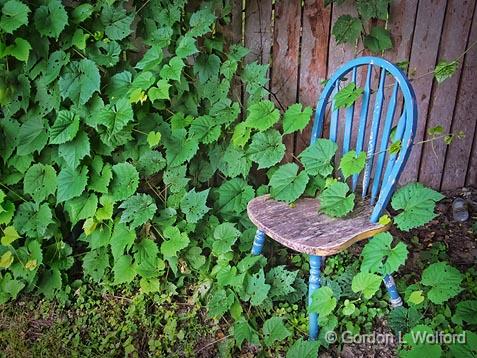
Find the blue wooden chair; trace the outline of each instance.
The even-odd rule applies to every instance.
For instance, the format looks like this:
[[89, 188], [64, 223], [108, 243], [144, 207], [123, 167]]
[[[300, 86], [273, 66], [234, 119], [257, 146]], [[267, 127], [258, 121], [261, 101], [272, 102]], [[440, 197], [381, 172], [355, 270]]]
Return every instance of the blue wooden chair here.
[[[415, 132], [417, 117], [417, 110], [414, 92], [406, 76], [398, 67], [386, 60], [374, 57], [361, 57], [347, 63], [337, 70], [325, 86], [317, 105], [310, 143], [312, 144], [322, 135], [327, 105], [334, 104], [333, 96], [339, 91], [340, 85], [348, 81], [351, 72], [351, 81], [356, 83], [358, 70], [363, 71], [364, 89], [361, 100], [344, 110], [343, 125], [339, 126], [340, 114], [332, 105], [329, 132], [329, 139], [336, 142], [339, 137], [343, 139], [340, 152], [344, 154], [353, 148], [358, 152], [365, 150], [368, 158], [362, 175], [355, 175], [350, 179], [353, 192], [357, 189], [357, 183], [361, 182], [362, 202], [357, 203], [355, 210], [345, 218], [334, 219], [318, 212], [319, 204], [318, 200], [310, 198], [299, 199], [293, 207], [281, 202], [277, 202], [266, 195], [253, 199], [248, 205], [248, 215], [257, 228], [252, 250], [253, 255], [261, 254], [266, 236], [296, 251], [310, 255], [309, 304], [313, 293], [320, 285], [320, 268], [322, 256], [329, 256], [344, 250], [353, 243], [373, 236], [379, 232], [387, 230], [387, 226], [380, 225], [378, 221], [385, 210], [410, 153]], [[402, 306], [402, 302], [392, 277], [388, 275], [383, 279], [390, 296], [392, 307]], [[309, 335], [311, 339], [318, 339], [318, 315], [311, 312], [309, 323]], [[393, 123], [395, 128], [392, 141], [401, 140], [401, 148], [398, 153], [390, 154], [386, 151], [389, 146]], [[380, 74], [377, 91], [372, 90], [373, 71]], [[371, 97], [374, 97], [374, 108], [370, 116], [371, 123], [367, 125]], [[352, 143], [353, 124], [356, 120], [358, 126], [356, 138]], [[355, 107], [360, 102], [360, 112], [355, 121]], [[390, 94], [386, 96], [386, 88], [390, 89]], [[338, 137], [339, 127], [343, 133]], [[402, 109], [397, 105], [402, 103]], [[364, 138], [368, 138], [367, 145]]]

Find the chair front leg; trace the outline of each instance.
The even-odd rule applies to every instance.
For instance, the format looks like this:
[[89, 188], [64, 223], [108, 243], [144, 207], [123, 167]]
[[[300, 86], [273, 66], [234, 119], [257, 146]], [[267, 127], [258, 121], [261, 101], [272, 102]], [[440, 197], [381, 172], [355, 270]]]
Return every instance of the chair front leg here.
[[251, 252], [252, 255], [260, 255], [263, 249], [264, 244], [265, 240], [265, 233], [259, 229], [257, 229], [254, 240]]
[[385, 275], [383, 279], [385, 285], [389, 294], [390, 298], [391, 306], [394, 308], [400, 307], [404, 304], [397, 290], [396, 285], [392, 276], [390, 275]]
[[[321, 256], [316, 256], [310, 255], [310, 270], [309, 287], [308, 304], [311, 305], [312, 301], [312, 293], [320, 287], [320, 276]], [[310, 340], [317, 340], [319, 331], [318, 314], [316, 313], [309, 313], [309, 336]]]

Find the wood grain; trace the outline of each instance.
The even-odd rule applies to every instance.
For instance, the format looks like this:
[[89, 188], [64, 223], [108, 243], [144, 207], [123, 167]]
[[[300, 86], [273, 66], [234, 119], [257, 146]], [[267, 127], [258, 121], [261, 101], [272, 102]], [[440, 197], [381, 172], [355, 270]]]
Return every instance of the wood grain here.
[[[416, 17], [412, 48], [411, 52], [409, 68], [410, 73], [418, 77], [412, 81], [418, 105], [418, 121], [415, 142], [421, 141], [425, 137], [426, 125], [426, 121], [433, 80], [431, 72], [433, 71], [436, 62], [444, 16], [447, 0], [420, 0]], [[416, 145], [412, 150], [405, 169], [400, 178], [401, 184], [417, 180], [419, 171], [422, 146]]]
[[[303, 11], [302, 38], [301, 57], [300, 61], [299, 102], [306, 106], [310, 106], [315, 107], [317, 102], [320, 88], [320, 81], [327, 78], [327, 70], [328, 48], [330, 32], [331, 10], [331, 6], [324, 7], [324, 2], [312, 0], [305, 0]], [[302, 133], [297, 133], [295, 140], [295, 155], [299, 155], [307, 146], [308, 148], [313, 122], [313, 116], [308, 126], [304, 129]]]
[[[439, 61], [444, 60], [451, 60], [458, 57], [465, 50], [474, 8], [474, 1], [468, 0], [449, 0], [446, 13], [439, 53]], [[450, 132], [453, 114], [460, 80], [461, 66], [459, 66], [454, 75], [440, 84], [434, 81], [434, 89], [432, 95], [427, 122], [427, 129], [440, 125], [444, 128], [444, 133]], [[425, 143], [422, 149], [421, 167], [420, 169], [419, 180], [436, 189], [440, 189], [441, 179], [441, 174], [443, 170], [447, 147], [443, 140], [438, 140], [429, 143]], [[462, 22], [461, 26], [454, 26], [460, 21]]]
[[248, 203], [247, 211], [250, 219], [258, 228], [266, 233], [269, 237], [287, 247], [296, 251], [313, 255], [327, 256], [335, 254], [344, 250], [355, 242], [368, 238], [387, 230], [388, 226], [370, 223], [370, 217], [373, 207], [364, 203], [358, 204], [350, 215], [344, 218], [332, 218], [319, 212], [319, 200], [311, 198], [304, 198], [297, 201], [295, 207], [291, 207], [285, 203], [277, 201], [266, 195], [254, 199]]
[[245, 45], [250, 51], [246, 58], [246, 62], [249, 63], [255, 61], [262, 64], [266, 64], [270, 62], [270, 58], [273, 38], [272, 40], [272, 0], [247, 0], [245, 7], [245, 16], [244, 37]]
[[[277, 106], [286, 108], [297, 101], [297, 94], [299, 55], [301, 16], [301, 0], [279, 0], [275, 2], [275, 16], [274, 29], [273, 50], [273, 69], [271, 73], [271, 90], [275, 95], [272, 99], [276, 102]], [[294, 144], [294, 134], [284, 135], [283, 141], [287, 149], [284, 160], [288, 162], [293, 160]]]

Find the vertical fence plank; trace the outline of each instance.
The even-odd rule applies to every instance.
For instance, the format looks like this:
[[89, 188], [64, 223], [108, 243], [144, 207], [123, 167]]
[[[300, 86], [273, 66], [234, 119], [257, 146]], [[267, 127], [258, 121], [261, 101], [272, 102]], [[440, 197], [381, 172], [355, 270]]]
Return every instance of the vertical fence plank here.
[[[230, 23], [228, 27], [228, 31], [225, 31], [227, 43], [230, 44], [242, 43], [242, 0], [232, 0], [231, 3], [232, 8], [231, 13], [231, 19]], [[242, 87], [239, 80], [236, 76], [232, 81], [231, 87], [231, 91], [232, 99], [237, 102], [241, 103], [242, 99]]]
[[397, 62], [408, 61], [410, 55], [415, 24], [415, 17], [419, 0], [392, 0], [390, 7], [389, 20], [388, 29], [392, 36], [393, 44], [393, 48], [385, 52], [385, 57], [391, 61], [396, 63]]
[[[300, 34], [301, 22], [301, 0], [280, 0], [275, 2], [275, 12], [273, 48], [273, 66], [271, 82], [271, 90], [274, 95], [272, 97], [278, 105], [286, 108], [297, 101], [297, 92], [299, 57]], [[285, 135], [283, 141], [287, 148], [285, 157], [285, 161], [291, 161], [293, 157], [294, 147], [294, 134]]]
[[[420, 0], [416, 20], [416, 26], [414, 32], [409, 68], [409, 72], [415, 72], [417, 77], [412, 82], [418, 104], [418, 121], [415, 142], [420, 141], [424, 138], [426, 127], [426, 121], [433, 80], [432, 75], [418, 76], [431, 72], [435, 66], [442, 26], [446, 5], [446, 0]], [[404, 171], [401, 176], [400, 181], [401, 184], [417, 180], [419, 168], [422, 147], [419, 144], [413, 147]]]
[[[465, 49], [472, 18], [474, 7], [474, 1], [449, 0], [447, 8], [443, 32], [441, 37], [441, 41], [439, 53], [439, 59], [451, 60], [459, 56]], [[430, 107], [428, 112], [427, 129], [440, 125], [444, 126], [444, 132], [450, 131], [451, 124], [460, 80], [461, 67], [459, 67], [455, 74], [444, 82], [440, 84], [434, 83], [434, 89], [430, 103]], [[425, 143], [422, 149], [422, 155], [419, 176], [419, 180], [436, 189], [440, 189], [441, 177], [445, 158], [446, 146], [443, 140], [438, 140], [431, 143]], [[460, 26], [455, 26], [460, 22]]]
[[245, 18], [244, 37], [245, 45], [250, 51], [246, 58], [246, 62], [250, 63], [251, 62], [256, 61], [263, 64], [269, 63], [272, 44], [272, 0], [247, 0], [245, 7]]
[[[466, 185], [466, 172], [467, 174], [467, 185], [477, 186], [477, 152], [476, 125], [477, 103], [474, 96], [477, 92], [477, 82], [475, 78], [477, 62], [477, 47], [473, 46], [466, 55], [463, 64], [461, 79], [451, 131], [455, 133], [463, 131], [466, 136], [462, 139], [457, 139], [448, 147], [446, 157], [441, 190], [447, 190], [452, 189]], [[475, 7], [472, 27], [467, 46], [470, 46], [477, 41], [477, 7]], [[474, 154], [471, 153], [472, 147], [472, 142], [474, 142]]]
[[[302, 41], [300, 64], [299, 101], [305, 106], [310, 106], [314, 107], [317, 103], [319, 86], [321, 80], [327, 78], [327, 70], [328, 48], [330, 32], [331, 6], [324, 8], [324, 1], [305, 0], [303, 10]], [[302, 132], [296, 135], [295, 153], [298, 154], [308, 146], [313, 124], [311, 120], [309, 124]]]

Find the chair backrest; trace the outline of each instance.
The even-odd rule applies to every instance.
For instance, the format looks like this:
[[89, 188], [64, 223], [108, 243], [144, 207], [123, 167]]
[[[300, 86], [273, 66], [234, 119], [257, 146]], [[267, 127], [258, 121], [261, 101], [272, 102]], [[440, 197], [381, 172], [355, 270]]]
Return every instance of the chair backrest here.
[[[408, 158], [413, 142], [417, 120], [417, 106], [414, 92], [405, 74], [395, 65], [385, 59], [374, 57], [362, 57], [350, 61], [337, 70], [325, 86], [317, 104], [310, 145], [322, 136], [327, 106], [331, 111], [329, 130], [329, 139], [341, 145], [341, 155], [353, 149], [357, 152], [366, 151], [367, 159], [364, 171], [360, 176], [356, 175], [352, 176], [352, 191], [356, 189], [358, 181], [362, 177], [362, 195], [364, 199], [369, 193], [371, 204], [376, 203], [371, 218], [371, 222], [377, 222], [385, 209], [395, 188], [396, 184]], [[360, 99], [351, 106], [342, 110], [345, 114], [340, 116], [340, 110], [334, 108], [334, 95], [341, 89], [343, 84], [350, 81], [357, 85], [358, 78], [364, 81], [363, 92]], [[399, 152], [390, 155], [388, 150], [391, 133], [393, 142], [400, 140], [401, 144]], [[380, 75], [376, 90], [372, 90], [373, 72]], [[381, 121], [383, 109], [386, 108], [384, 122]], [[353, 122], [357, 122], [357, 131], [353, 131]], [[373, 110], [369, 112], [370, 102], [374, 102]], [[344, 77], [351, 72], [351, 79]], [[355, 117], [355, 108], [361, 108], [357, 112]], [[342, 138], [342, 142], [338, 143], [338, 138]], [[375, 101], [369, 101], [373, 96]], [[368, 112], [370, 118], [371, 122], [368, 121]]]

